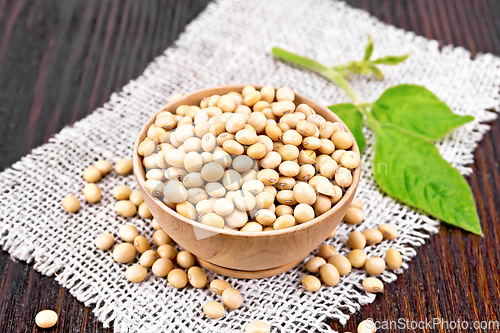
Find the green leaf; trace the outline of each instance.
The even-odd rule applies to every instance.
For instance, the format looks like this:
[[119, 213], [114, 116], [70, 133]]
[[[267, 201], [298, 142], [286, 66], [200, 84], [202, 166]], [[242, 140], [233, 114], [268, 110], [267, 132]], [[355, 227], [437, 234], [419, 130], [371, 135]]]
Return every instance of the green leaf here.
[[375, 65], [373, 64], [369, 64], [369, 68], [375, 77], [379, 79], [384, 79], [384, 75], [380, 69]]
[[366, 141], [363, 132], [363, 116], [355, 105], [348, 103], [338, 104], [327, 107], [338, 116], [345, 123], [352, 133], [358, 145], [360, 152], [362, 151], [365, 145]]
[[365, 49], [365, 52], [363, 60], [369, 60], [373, 52], [374, 46], [373, 39], [372, 41], [371, 35], [368, 35], [368, 42]]
[[388, 65], [396, 65], [405, 61], [411, 54], [404, 54], [406, 55], [396, 56], [388, 56], [376, 59], [371, 62], [375, 64]]
[[481, 228], [471, 190], [462, 175], [444, 159], [433, 144], [413, 134], [405, 133], [390, 125], [380, 124], [375, 132], [377, 137], [375, 150], [374, 167], [375, 178], [382, 189], [390, 195], [411, 206], [419, 208], [436, 217], [450, 224], [482, 236]]
[[416, 85], [400, 85], [387, 89], [374, 104], [371, 112], [375, 119], [381, 123], [391, 124], [404, 130], [431, 140], [436, 140], [442, 137], [453, 129], [473, 120], [473, 116], [461, 116], [453, 113], [449, 107], [432, 93], [424, 87]]
[[276, 57], [288, 62], [292, 63], [296, 65], [302, 66], [311, 70], [322, 73], [328, 71], [328, 68], [320, 63], [312, 59], [302, 56], [296, 54], [283, 49], [278, 47], [272, 47], [272, 54]]

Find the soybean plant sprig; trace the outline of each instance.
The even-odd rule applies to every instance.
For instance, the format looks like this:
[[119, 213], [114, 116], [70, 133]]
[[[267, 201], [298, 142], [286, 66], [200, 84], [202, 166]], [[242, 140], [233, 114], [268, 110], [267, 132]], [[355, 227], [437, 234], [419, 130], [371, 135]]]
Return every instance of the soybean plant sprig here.
[[406, 60], [410, 54], [398, 56], [386, 56], [371, 61], [374, 47], [373, 42], [369, 36], [363, 59], [359, 61], [354, 61], [330, 67], [304, 56], [298, 55], [277, 47], [272, 49], [273, 55], [280, 59], [313, 71], [334, 82], [346, 92], [352, 102], [333, 105], [327, 107], [343, 120], [352, 132], [361, 151], [365, 144], [363, 129], [364, 119], [369, 129], [376, 135], [373, 170], [375, 179], [383, 191], [404, 203], [422, 210], [448, 223], [479, 235], [482, 233], [472, 193], [467, 183], [460, 173], [445, 160], [432, 142], [442, 138], [454, 129], [472, 121], [474, 117], [457, 115], [443, 102], [423, 86], [404, 84], [388, 88], [373, 104], [363, 101], [346, 79], [349, 74], [372, 74], [381, 80], [384, 76], [377, 65], [396, 65]]

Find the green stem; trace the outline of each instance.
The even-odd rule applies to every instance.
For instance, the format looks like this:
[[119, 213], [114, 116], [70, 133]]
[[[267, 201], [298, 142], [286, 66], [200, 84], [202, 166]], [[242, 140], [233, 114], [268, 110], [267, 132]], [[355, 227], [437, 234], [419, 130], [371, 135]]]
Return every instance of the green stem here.
[[273, 55], [280, 59], [302, 67], [306, 68], [319, 74], [333, 81], [342, 88], [351, 99], [354, 104], [359, 104], [363, 103], [362, 99], [360, 98], [354, 90], [344, 78], [340, 72], [334, 68], [330, 68], [312, 59], [298, 55], [296, 54], [277, 47], [274, 47], [272, 50]]

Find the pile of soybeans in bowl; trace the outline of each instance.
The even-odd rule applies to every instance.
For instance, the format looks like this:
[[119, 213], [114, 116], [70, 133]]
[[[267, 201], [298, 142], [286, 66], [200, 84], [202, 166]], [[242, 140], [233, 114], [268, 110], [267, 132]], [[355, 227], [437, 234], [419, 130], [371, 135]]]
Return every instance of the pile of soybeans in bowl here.
[[353, 151], [354, 139], [342, 123], [327, 121], [307, 104], [295, 104], [295, 92], [288, 87], [277, 88], [267, 85], [258, 90], [249, 84], [240, 92], [235, 91], [222, 95], [207, 96], [197, 105], [179, 105], [175, 111], [159, 111], [153, 124], [148, 128], [146, 137], [138, 146], [137, 151], [145, 169], [145, 189], [153, 196], [184, 217], [212, 227], [249, 232], [263, 232], [288, 228], [310, 221], [332, 208], [341, 198], [353, 180], [352, 172], [360, 163], [359, 152]]

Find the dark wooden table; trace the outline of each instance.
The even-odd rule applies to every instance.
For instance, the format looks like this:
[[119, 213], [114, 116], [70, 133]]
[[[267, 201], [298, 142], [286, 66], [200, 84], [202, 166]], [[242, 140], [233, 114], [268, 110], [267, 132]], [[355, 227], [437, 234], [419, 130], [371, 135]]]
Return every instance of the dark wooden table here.
[[[41, 145], [64, 126], [84, 117], [107, 100], [112, 92], [117, 91], [129, 80], [138, 76], [149, 62], [173, 42], [186, 25], [205, 7], [208, 0], [86, 0], [0, 0], [0, 170], [6, 168], [34, 147]], [[450, 321], [500, 321], [500, 271], [498, 263], [500, 256], [500, 172], [500, 121], [496, 121], [475, 152], [474, 174], [467, 179], [473, 190], [484, 232], [484, 239], [445, 226], [422, 247], [406, 272], [394, 283], [387, 286], [385, 294], [379, 295], [374, 303], [363, 307], [341, 331], [356, 331], [357, 323], [364, 319], [425, 321], [434, 318]], [[367, 10], [381, 20], [446, 44], [465, 46], [474, 55], [480, 51], [500, 55], [500, 0], [348, 0], [351, 5]], [[51, 332], [107, 332], [97, 320], [90, 309], [81, 304], [52, 278], [43, 276], [26, 263], [12, 261], [4, 251], [0, 256], [0, 332], [38, 332], [33, 322], [37, 311], [48, 308], [57, 310], [61, 319]], [[437, 330], [422, 329], [407, 330], [393, 329], [389, 332], [405, 331], [440, 332], [481, 332], [473, 329]], [[498, 332], [497, 328], [482, 331]]]

